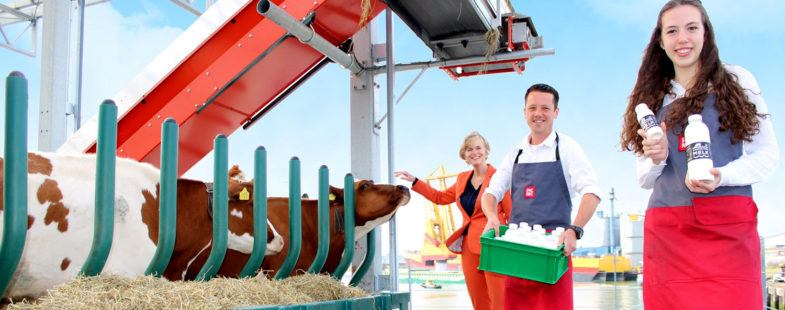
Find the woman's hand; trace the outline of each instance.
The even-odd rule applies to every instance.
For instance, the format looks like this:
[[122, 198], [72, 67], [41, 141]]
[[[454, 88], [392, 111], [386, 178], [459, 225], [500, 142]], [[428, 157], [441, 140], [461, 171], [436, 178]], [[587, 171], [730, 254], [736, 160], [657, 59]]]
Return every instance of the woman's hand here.
[[415, 176], [414, 176], [407, 171], [396, 171], [398, 172], [394, 172], [394, 176], [397, 177], [399, 177], [405, 181], [412, 182], [415, 180]]
[[714, 175], [714, 181], [703, 181], [694, 179], [690, 179], [689, 172], [686, 175], [685, 179], [685, 183], [688, 188], [691, 192], [696, 193], [706, 194], [714, 191], [716, 188], [721, 178], [720, 170], [716, 168], [713, 168], [709, 170], [712, 175]]
[[663, 136], [659, 139], [648, 139], [646, 132], [642, 129], [638, 129], [638, 133], [643, 139], [643, 143], [642, 141], [644, 155], [652, 160], [655, 165], [659, 164], [667, 158], [668, 154], [668, 145], [667, 130], [666, 125], [663, 121], [660, 125], [663, 131]]

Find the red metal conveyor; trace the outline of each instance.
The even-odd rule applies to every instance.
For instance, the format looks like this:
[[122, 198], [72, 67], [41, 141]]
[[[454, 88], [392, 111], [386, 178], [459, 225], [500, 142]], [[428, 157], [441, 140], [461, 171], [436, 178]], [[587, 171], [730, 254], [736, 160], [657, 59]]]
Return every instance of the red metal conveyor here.
[[[212, 150], [212, 139], [219, 133], [229, 134], [263, 113], [328, 61], [325, 56], [291, 36], [282, 28], [257, 13], [255, 0], [223, 0], [215, 3], [205, 13], [119, 93], [113, 98], [119, 110], [117, 139], [118, 155], [159, 166], [161, 123], [168, 117], [176, 118], [180, 128], [178, 174], [182, 175]], [[343, 44], [360, 28], [361, 0], [273, 0], [273, 2], [294, 18], [310, 22], [314, 31], [336, 46]], [[58, 152], [95, 152], [97, 121], [94, 117], [68, 139]], [[387, 7], [381, 1], [372, 0], [369, 21]]]

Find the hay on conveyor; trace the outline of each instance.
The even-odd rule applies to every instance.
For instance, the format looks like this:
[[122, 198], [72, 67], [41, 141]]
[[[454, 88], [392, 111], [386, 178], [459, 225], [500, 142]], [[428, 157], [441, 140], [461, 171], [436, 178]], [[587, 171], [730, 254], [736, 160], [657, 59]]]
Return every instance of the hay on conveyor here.
[[117, 275], [101, 275], [94, 277], [80, 277], [69, 283], [58, 286], [49, 291], [48, 296], [41, 297], [38, 301], [9, 304], [7, 309], [200, 309], [228, 309], [266, 305], [289, 305], [370, 296], [364, 291], [355, 287], [347, 287], [329, 276], [305, 274], [278, 281], [270, 280], [263, 276], [243, 279], [216, 278], [206, 282], [186, 281], [171, 282], [166, 280], [149, 276], [142, 276], [132, 279]]

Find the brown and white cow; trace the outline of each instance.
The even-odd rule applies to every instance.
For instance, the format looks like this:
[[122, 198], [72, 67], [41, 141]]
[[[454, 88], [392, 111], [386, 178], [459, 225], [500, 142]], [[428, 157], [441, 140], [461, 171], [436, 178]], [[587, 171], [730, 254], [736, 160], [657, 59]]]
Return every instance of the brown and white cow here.
[[[411, 197], [408, 188], [404, 186], [387, 185], [375, 184], [369, 181], [355, 182], [355, 238], [352, 242], [360, 239], [377, 226], [389, 221], [399, 207], [406, 204]], [[344, 190], [339, 188], [330, 187], [330, 192], [334, 198], [330, 202], [329, 220], [330, 226], [330, 240], [328, 256], [326, 261], [321, 272], [332, 272], [337, 268], [342, 256], [345, 242], [344, 237], [343, 209], [344, 205]], [[315, 258], [318, 247], [318, 201], [305, 199], [302, 202], [302, 239], [300, 256], [291, 274], [298, 274], [308, 269]], [[283, 237], [284, 247], [282, 251], [277, 254], [266, 256], [262, 264], [262, 269], [266, 271], [273, 271], [267, 274], [272, 277], [280, 268], [288, 252], [289, 240], [289, 227], [288, 198], [268, 198], [268, 218], [272, 224]], [[223, 265], [219, 275], [230, 277], [238, 276], [249, 256], [235, 252], [228, 251]], [[252, 183], [242, 185], [250, 188]]]
[[[3, 297], [38, 296], [51, 287], [68, 281], [77, 276], [88, 255], [92, 241], [94, 222], [95, 155], [74, 154], [28, 153], [28, 226], [25, 245], [19, 265]], [[117, 157], [116, 164], [114, 227], [112, 247], [103, 271], [115, 273], [131, 277], [143, 274], [155, 251], [158, 238], [158, 196], [159, 170], [151, 165]], [[210, 252], [212, 234], [212, 221], [208, 209], [209, 196], [205, 182], [181, 179], [177, 183], [177, 231], [174, 252], [164, 275], [169, 280], [194, 279]], [[251, 200], [241, 200], [236, 197], [229, 201], [229, 217], [228, 252], [250, 254], [253, 242], [253, 209]], [[268, 222], [266, 256], [280, 252], [283, 246], [282, 238]], [[0, 200], [0, 219], [3, 214], [2, 198]], [[234, 179], [229, 183], [236, 188], [238, 181]], [[2, 175], [3, 161], [0, 157], [0, 175]], [[2, 193], [3, 181], [0, 177], [0, 193]], [[0, 220], [0, 232], [3, 226]]]

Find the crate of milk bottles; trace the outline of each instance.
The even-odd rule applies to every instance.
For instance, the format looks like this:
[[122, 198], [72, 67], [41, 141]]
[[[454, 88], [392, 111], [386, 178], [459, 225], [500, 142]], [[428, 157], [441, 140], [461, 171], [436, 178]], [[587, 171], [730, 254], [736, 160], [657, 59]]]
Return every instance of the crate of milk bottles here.
[[481, 252], [479, 268], [481, 270], [552, 284], [556, 283], [559, 279], [568, 269], [568, 258], [563, 255], [563, 244], [557, 247], [558, 236], [563, 232], [563, 228], [558, 228], [551, 234], [545, 232], [538, 224], [533, 229], [523, 222], [521, 227], [513, 223], [509, 226], [500, 226], [500, 237], [495, 237], [492, 229], [481, 236]]

